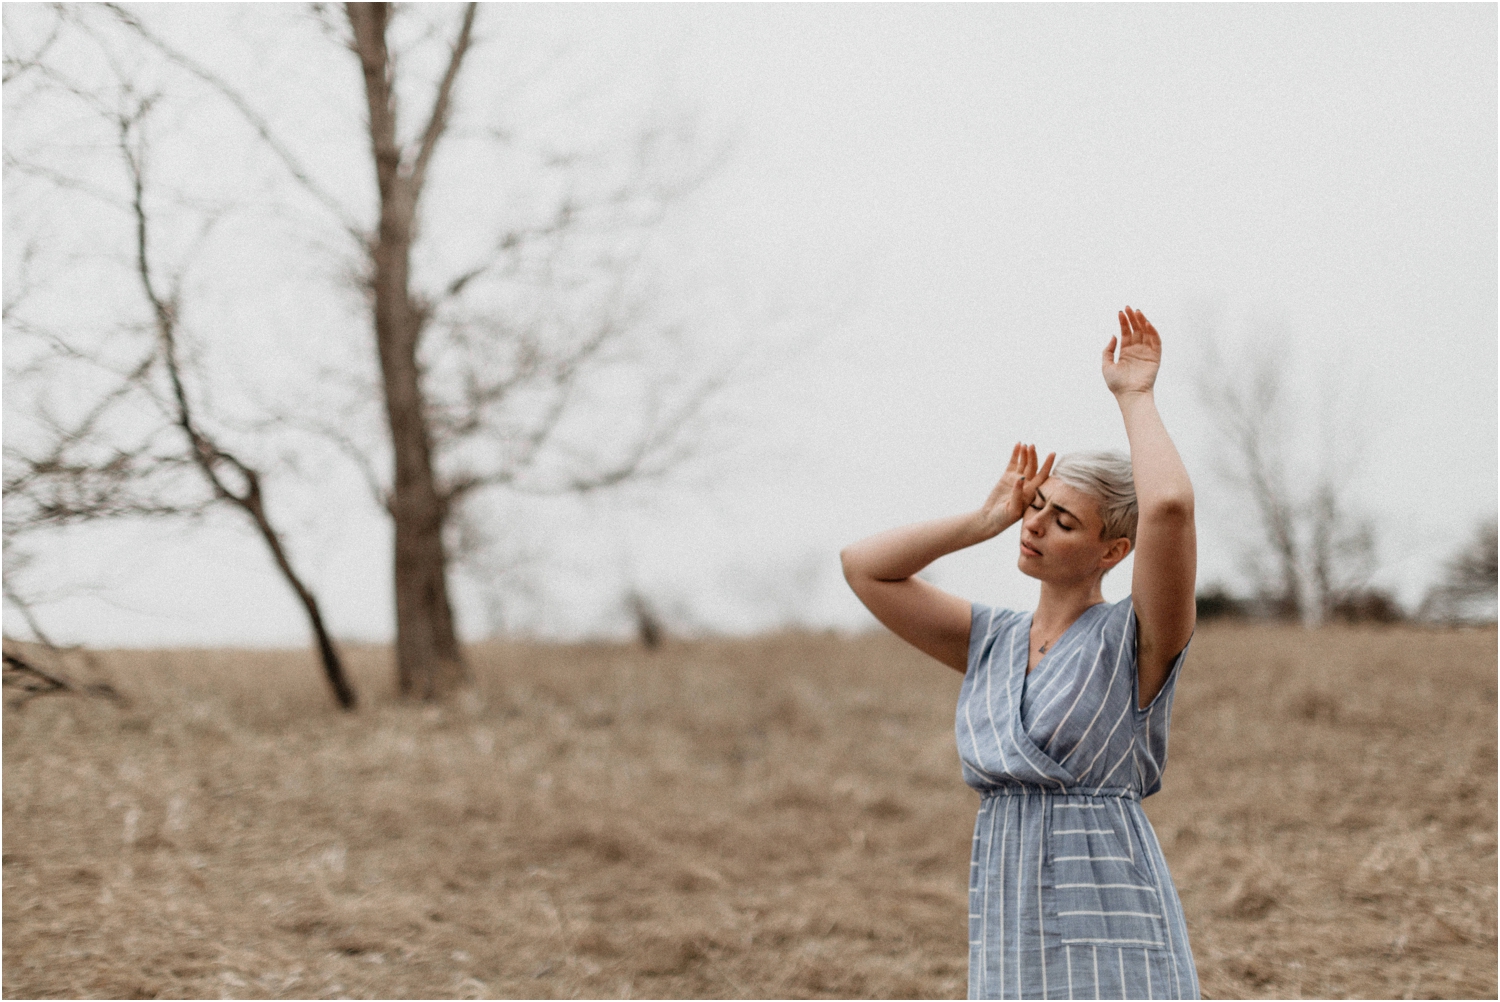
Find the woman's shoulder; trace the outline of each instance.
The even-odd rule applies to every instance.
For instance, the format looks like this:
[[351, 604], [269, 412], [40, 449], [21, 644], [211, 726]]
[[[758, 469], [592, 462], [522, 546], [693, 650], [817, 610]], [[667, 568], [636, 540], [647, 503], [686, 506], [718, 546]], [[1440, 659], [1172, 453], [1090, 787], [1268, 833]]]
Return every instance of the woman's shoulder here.
[[1017, 625], [1026, 619], [1027, 613], [1016, 610], [990, 606], [976, 602], [971, 604], [970, 643], [969, 653], [971, 661], [984, 650], [992, 650], [997, 646], [1002, 647]]
[[1133, 662], [1136, 657], [1140, 623], [1133, 605], [1132, 596], [1128, 595], [1118, 601], [1097, 607], [1100, 613], [1093, 627], [1098, 636], [1101, 646], [1110, 651], [1117, 651], [1122, 659]]
[[1106, 602], [1103, 610], [1105, 619], [1111, 623], [1128, 623], [1133, 621], [1134, 611], [1132, 596], [1128, 594], [1116, 602]]
[[1136, 626], [1132, 597], [1128, 595], [1116, 602], [1107, 602], [1095, 607], [1096, 613], [1093, 625], [1093, 631], [1098, 633], [1106, 645], [1120, 644], [1133, 637]]
[[970, 685], [973, 679], [987, 671], [989, 663], [998, 656], [997, 652], [1010, 649], [1015, 625], [1023, 619], [1025, 614], [1015, 610], [993, 607], [976, 602], [971, 604], [971, 622], [965, 684]]
[[1018, 610], [989, 606], [975, 601], [971, 606], [971, 635], [982, 635], [999, 632], [1009, 628], [1027, 614]]

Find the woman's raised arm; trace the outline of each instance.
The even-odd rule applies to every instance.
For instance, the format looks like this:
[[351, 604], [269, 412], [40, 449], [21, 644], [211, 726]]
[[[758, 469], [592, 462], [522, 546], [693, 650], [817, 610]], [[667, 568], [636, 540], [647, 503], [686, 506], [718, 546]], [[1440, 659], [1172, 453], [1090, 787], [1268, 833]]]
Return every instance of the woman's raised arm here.
[[1104, 350], [1103, 375], [1120, 408], [1128, 437], [1139, 511], [1132, 584], [1132, 601], [1138, 621], [1138, 662], [1140, 706], [1146, 706], [1164, 686], [1171, 663], [1187, 644], [1195, 627], [1196, 546], [1193, 491], [1189, 476], [1155, 406], [1153, 389], [1161, 358], [1161, 339], [1141, 312], [1128, 307], [1119, 314], [1121, 332]]
[[1006, 471], [982, 507], [974, 512], [890, 530], [846, 547], [841, 553], [844, 574], [853, 591], [879, 621], [913, 646], [960, 672], [966, 671], [970, 623], [970, 603], [913, 576], [939, 557], [993, 538], [1020, 519], [1036, 495], [1036, 489], [1048, 477], [1055, 457], [1049, 454], [1039, 470], [1035, 447], [1016, 444]]

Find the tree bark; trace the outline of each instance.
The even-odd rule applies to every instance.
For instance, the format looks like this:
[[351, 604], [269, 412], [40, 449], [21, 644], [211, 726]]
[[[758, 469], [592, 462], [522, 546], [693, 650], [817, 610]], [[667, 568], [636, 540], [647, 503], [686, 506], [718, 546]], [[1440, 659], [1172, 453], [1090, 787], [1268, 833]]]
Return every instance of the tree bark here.
[[346, 8], [364, 78], [373, 156], [380, 199], [379, 227], [369, 246], [369, 287], [394, 470], [389, 506], [394, 525], [394, 573], [398, 691], [404, 696], [424, 700], [438, 699], [469, 679], [456, 636], [446, 579], [447, 558], [443, 536], [446, 507], [436, 479], [418, 352], [428, 312], [410, 288], [410, 257], [417, 226], [417, 208], [427, 163], [445, 120], [448, 88], [467, 41], [473, 14], [471, 7], [416, 161], [408, 163], [397, 135], [393, 74], [385, 35], [390, 13], [387, 3], [349, 3]]

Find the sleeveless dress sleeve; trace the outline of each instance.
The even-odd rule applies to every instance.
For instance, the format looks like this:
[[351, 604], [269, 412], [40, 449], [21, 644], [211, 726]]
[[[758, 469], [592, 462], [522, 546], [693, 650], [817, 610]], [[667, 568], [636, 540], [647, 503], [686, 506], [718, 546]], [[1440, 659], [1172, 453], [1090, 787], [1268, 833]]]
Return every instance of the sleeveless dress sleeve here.
[[971, 619], [966, 670], [966, 674], [973, 672], [983, 655], [986, 640], [995, 630], [998, 618], [1004, 613], [1000, 610], [977, 602], [971, 604]]
[[[1191, 646], [1191, 639], [1173, 660], [1161, 689], [1144, 708], [1140, 708], [1138, 673], [1132, 691], [1132, 706], [1136, 719], [1135, 723], [1137, 755], [1135, 763], [1140, 794], [1144, 798], [1159, 791], [1166, 762], [1171, 713], [1176, 685]], [[1132, 606], [1130, 614], [1130, 637], [1133, 650], [1139, 625]]]

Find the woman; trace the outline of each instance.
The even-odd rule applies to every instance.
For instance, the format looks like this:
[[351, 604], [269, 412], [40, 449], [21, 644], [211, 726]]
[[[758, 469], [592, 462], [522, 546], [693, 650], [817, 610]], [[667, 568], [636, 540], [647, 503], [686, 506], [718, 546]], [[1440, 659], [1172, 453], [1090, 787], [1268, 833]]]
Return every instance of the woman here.
[[[1195, 625], [1195, 543], [1192, 483], [1154, 405], [1153, 388], [1160, 362], [1160, 337], [1143, 314], [1128, 307], [1119, 314], [1120, 333], [1103, 352], [1103, 375], [1123, 417], [1132, 455], [1105, 452], [1038, 461], [1035, 447], [1017, 445], [999, 483], [978, 511], [886, 532], [850, 546], [842, 554], [846, 579], [871, 612], [898, 636], [965, 675], [955, 717], [964, 780], [981, 793], [970, 871], [970, 998], [1198, 998], [1198, 985], [1178, 897], [1140, 800], [1160, 788], [1173, 688]], [[991, 539], [1020, 521], [1019, 569], [1042, 583], [1035, 613], [1004, 611], [969, 603], [913, 576], [945, 554]], [[1131, 596], [1115, 604], [1104, 603], [1100, 580], [1134, 549]]]

